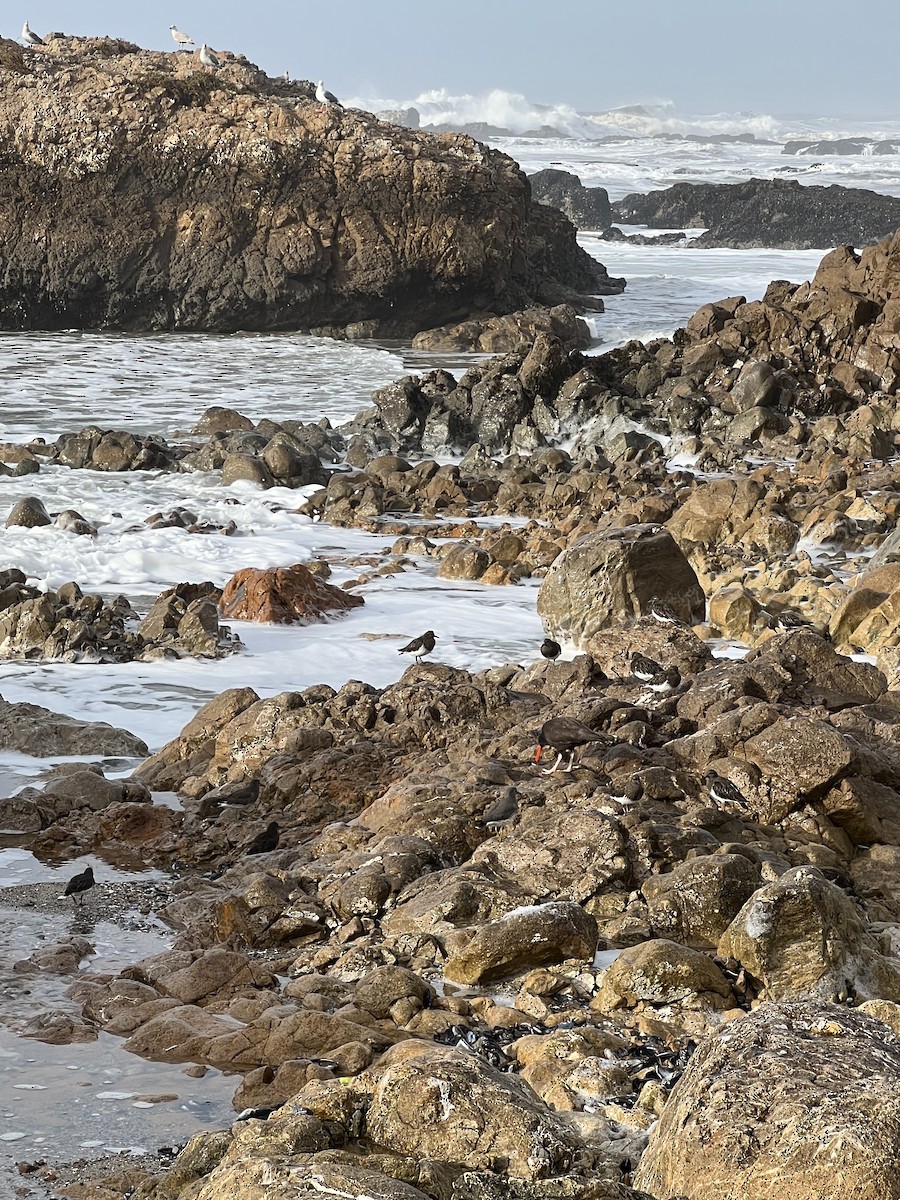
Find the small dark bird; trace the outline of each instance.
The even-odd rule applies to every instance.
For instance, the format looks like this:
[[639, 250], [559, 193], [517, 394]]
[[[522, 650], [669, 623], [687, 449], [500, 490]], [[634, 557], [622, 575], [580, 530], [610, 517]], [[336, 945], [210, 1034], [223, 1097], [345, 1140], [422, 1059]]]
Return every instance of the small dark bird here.
[[739, 809], [746, 812], [749, 808], [748, 802], [736, 786], [728, 779], [711, 770], [706, 775], [709, 796], [718, 809]]
[[543, 641], [540, 648], [540, 653], [546, 659], [553, 661], [559, 657], [562, 649], [559, 643], [547, 636]]
[[785, 610], [777, 614], [775, 621], [776, 627], [783, 632], [788, 632], [799, 629], [807, 629], [811, 627], [811, 623], [795, 612], [791, 610]]
[[673, 665], [664, 669], [660, 674], [649, 681], [648, 686], [651, 691], [659, 693], [667, 693], [673, 691], [681, 685], [681, 676], [678, 668]]
[[643, 785], [639, 778], [635, 776], [624, 782], [615, 782], [607, 775], [603, 775], [598, 784], [599, 790], [620, 805], [627, 808], [638, 802], [643, 795], [644, 791]]
[[509, 786], [499, 798], [489, 805], [477, 823], [479, 827], [495, 830], [510, 824], [518, 817], [518, 798], [515, 788]]
[[[82, 895], [93, 887], [95, 882], [92, 867], [88, 866], [83, 872], [74, 876], [67, 884], [64, 894], [66, 896], [72, 896], [74, 904], [76, 897], [82, 897]], [[79, 898], [79, 903], [83, 902]]]
[[260, 792], [260, 781], [255, 779], [225, 783], [203, 795], [197, 815], [202, 819], [219, 815], [223, 809], [248, 807], [258, 800]]
[[650, 683], [664, 674], [663, 668], [658, 662], [635, 652], [631, 659], [631, 669], [633, 676], [642, 682]]
[[553, 767], [545, 770], [545, 774], [554, 773], [562, 761], [564, 754], [569, 753], [569, 764], [564, 770], [567, 774], [572, 771], [576, 749], [589, 743], [600, 742], [608, 745], [612, 743], [608, 735], [596, 731], [574, 718], [561, 717], [551, 719], [542, 726], [538, 735], [538, 745], [533, 762], [539, 763], [544, 746], [549, 747], [557, 752], [558, 758]]
[[683, 624], [681, 619], [671, 605], [659, 599], [655, 598], [651, 600], [648, 611], [650, 616], [661, 624]]
[[415, 662], [420, 662], [423, 656], [432, 652], [435, 646], [436, 636], [433, 631], [430, 630], [419, 637], [412, 640], [405, 646], [399, 649], [397, 653], [413, 653], [415, 656]]
[[268, 825], [266, 829], [256, 836], [244, 850], [244, 854], [253, 855], [267, 853], [276, 849], [278, 845], [280, 834], [278, 823], [274, 821]]

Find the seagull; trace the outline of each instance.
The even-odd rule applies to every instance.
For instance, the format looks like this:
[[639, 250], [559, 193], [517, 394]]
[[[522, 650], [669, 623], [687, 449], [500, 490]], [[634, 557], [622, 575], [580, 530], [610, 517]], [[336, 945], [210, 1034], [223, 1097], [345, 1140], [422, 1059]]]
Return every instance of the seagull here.
[[205, 43], [201, 45], [199, 58], [202, 64], [213, 69], [220, 69], [222, 64], [215, 54], [214, 54]]
[[30, 29], [28, 21], [25, 19], [21, 33], [21, 38], [29, 47], [42, 46], [46, 44], [44, 40]]
[[339, 108], [343, 108], [343, 106], [335, 95], [331, 92], [326, 90], [324, 87], [323, 81], [319, 80], [316, 85], [316, 98], [324, 108], [331, 106], [335, 106]]
[[709, 795], [718, 809], [739, 809], [746, 812], [749, 806], [745, 798], [739, 790], [731, 781], [710, 769], [706, 776]]
[[194, 42], [190, 36], [181, 31], [174, 24], [169, 27], [172, 37], [176, 44], [179, 50], [183, 49], [190, 45], [193, 46]]
[[80, 896], [94, 886], [94, 880], [92, 867], [88, 866], [85, 871], [73, 877], [67, 884], [64, 894], [66, 896], [72, 896], [74, 904], [76, 898]]
[[278, 823], [274, 821], [268, 825], [266, 829], [256, 836], [244, 850], [244, 854], [253, 855], [267, 853], [276, 849], [278, 845], [280, 834]]
[[419, 637], [412, 640], [405, 646], [399, 649], [397, 653], [414, 653], [416, 663], [420, 662], [422, 657], [427, 654], [431, 653], [434, 649], [436, 638], [434, 632], [429, 630]]
[[540, 652], [543, 657], [551, 661], [555, 661], [561, 654], [561, 647], [559, 643], [547, 636], [543, 641], [540, 647]]
[[538, 735], [538, 745], [534, 759], [535, 763], [539, 763], [544, 746], [548, 746], [557, 752], [557, 760], [553, 767], [545, 770], [545, 774], [556, 773], [565, 753], [569, 753], [569, 764], [563, 771], [570, 774], [573, 768], [575, 753], [578, 748], [593, 742], [601, 742], [609, 746], [611, 740], [608, 735], [596, 731], [574, 718], [561, 717], [552, 719], [542, 726]]

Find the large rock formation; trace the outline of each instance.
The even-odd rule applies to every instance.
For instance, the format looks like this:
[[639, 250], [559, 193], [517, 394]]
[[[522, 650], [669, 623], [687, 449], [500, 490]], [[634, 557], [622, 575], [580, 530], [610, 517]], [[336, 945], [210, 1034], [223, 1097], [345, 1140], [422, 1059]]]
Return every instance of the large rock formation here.
[[858, 246], [873, 244], [900, 227], [900, 199], [865, 190], [838, 186], [804, 186], [794, 180], [749, 180], [734, 184], [701, 184], [683, 183], [644, 195], [631, 193], [612, 207], [612, 221], [675, 229], [705, 227], [708, 231], [691, 244], [695, 246], [744, 248], [771, 247], [790, 249], [826, 248], [846, 243]]
[[244, 59], [226, 58], [221, 72], [204, 71], [195, 55], [150, 53], [123, 41], [57, 37], [38, 53], [0, 57], [0, 108], [7, 131], [0, 188], [0, 326], [5, 328], [278, 329], [364, 325], [360, 333], [407, 334], [483, 311], [503, 312], [606, 289], [605, 272], [575, 243], [574, 230], [564, 218], [531, 202], [527, 181], [513, 160], [462, 135], [439, 136], [389, 125], [364, 112], [319, 106], [309, 84], [270, 79]]

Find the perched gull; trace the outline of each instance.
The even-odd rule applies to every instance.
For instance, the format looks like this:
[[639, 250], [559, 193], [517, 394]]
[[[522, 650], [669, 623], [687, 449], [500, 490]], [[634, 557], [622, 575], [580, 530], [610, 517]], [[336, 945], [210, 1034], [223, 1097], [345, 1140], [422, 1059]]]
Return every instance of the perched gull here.
[[46, 44], [42, 38], [30, 29], [28, 21], [25, 19], [21, 34], [21, 38], [29, 47], [42, 46]]
[[173, 39], [179, 49], [183, 49], [189, 46], [193, 46], [194, 42], [192, 38], [180, 30], [174, 24], [170, 26], [170, 31]]
[[215, 54], [214, 54], [205, 43], [201, 46], [199, 58], [202, 64], [215, 69], [221, 68], [222, 64]]
[[343, 106], [334, 94], [324, 88], [323, 81], [319, 80], [316, 86], [316, 98], [324, 108], [331, 106], [342, 108]]

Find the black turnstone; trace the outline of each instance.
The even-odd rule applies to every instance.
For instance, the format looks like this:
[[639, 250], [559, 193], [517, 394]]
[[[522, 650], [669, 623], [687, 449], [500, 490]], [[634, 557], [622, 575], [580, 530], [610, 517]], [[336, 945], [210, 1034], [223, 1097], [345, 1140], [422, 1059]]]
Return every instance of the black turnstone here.
[[551, 661], [555, 660], [560, 656], [562, 648], [558, 642], [548, 637], [543, 640], [540, 648], [540, 652], [543, 657]]
[[266, 829], [256, 836], [245, 849], [243, 853], [247, 855], [253, 855], [271, 852], [277, 848], [280, 836], [278, 823], [274, 821], [268, 825]]
[[433, 631], [429, 630], [419, 637], [412, 640], [405, 646], [399, 649], [398, 653], [402, 654], [407, 653], [414, 653], [416, 663], [420, 662], [423, 656], [432, 652], [435, 646], [436, 636]]
[[811, 623], [796, 612], [792, 610], [783, 610], [775, 617], [775, 623], [778, 630], [784, 632], [790, 632], [799, 629], [807, 629], [811, 628]]
[[603, 775], [598, 783], [598, 789], [611, 799], [623, 807], [629, 807], [635, 804], [642, 798], [644, 791], [643, 785], [638, 777], [634, 776], [626, 781], [615, 782], [607, 775]]
[[631, 670], [634, 677], [643, 683], [650, 683], [664, 675], [664, 669], [658, 662], [636, 652], [631, 658]]
[[72, 896], [74, 904], [76, 897], [82, 897], [84, 893], [91, 889], [95, 883], [92, 866], [88, 866], [83, 872], [74, 876], [67, 884], [64, 894], [66, 896]]
[[653, 598], [650, 602], [648, 609], [649, 615], [659, 623], [669, 625], [679, 625], [684, 623], [670, 604], [657, 598]]
[[534, 759], [535, 763], [539, 762], [543, 748], [548, 747], [557, 752], [557, 760], [553, 767], [545, 770], [545, 774], [554, 773], [558, 768], [565, 754], [569, 753], [569, 764], [564, 770], [567, 774], [572, 770], [576, 750], [582, 746], [596, 742], [611, 744], [611, 740], [608, 735], [596, 731], [574, 718], [561, 717], [551, 719], [542, 726], [538, 735], [538, 745]]
[[508, 787], [502, 795], [488, 806], [477, 823], [479, 827], [494, 830], [510, 825], [515, 821], [518, 815], [518, 797], [515, 787]]
[[711, 770], [706, 775], [708, 794], [716, 807], [723, 810], [730, 809], [748, 810], [749, 806], [745, 798], [737, 787], [728, 779]]
[[679, 687], [682, 683], [680, 672], [676, 666], [668, 666], [660, 674], [648, 682], [648, 686], [651, 691], [658, 693], [668, 693], [673, 691]]

